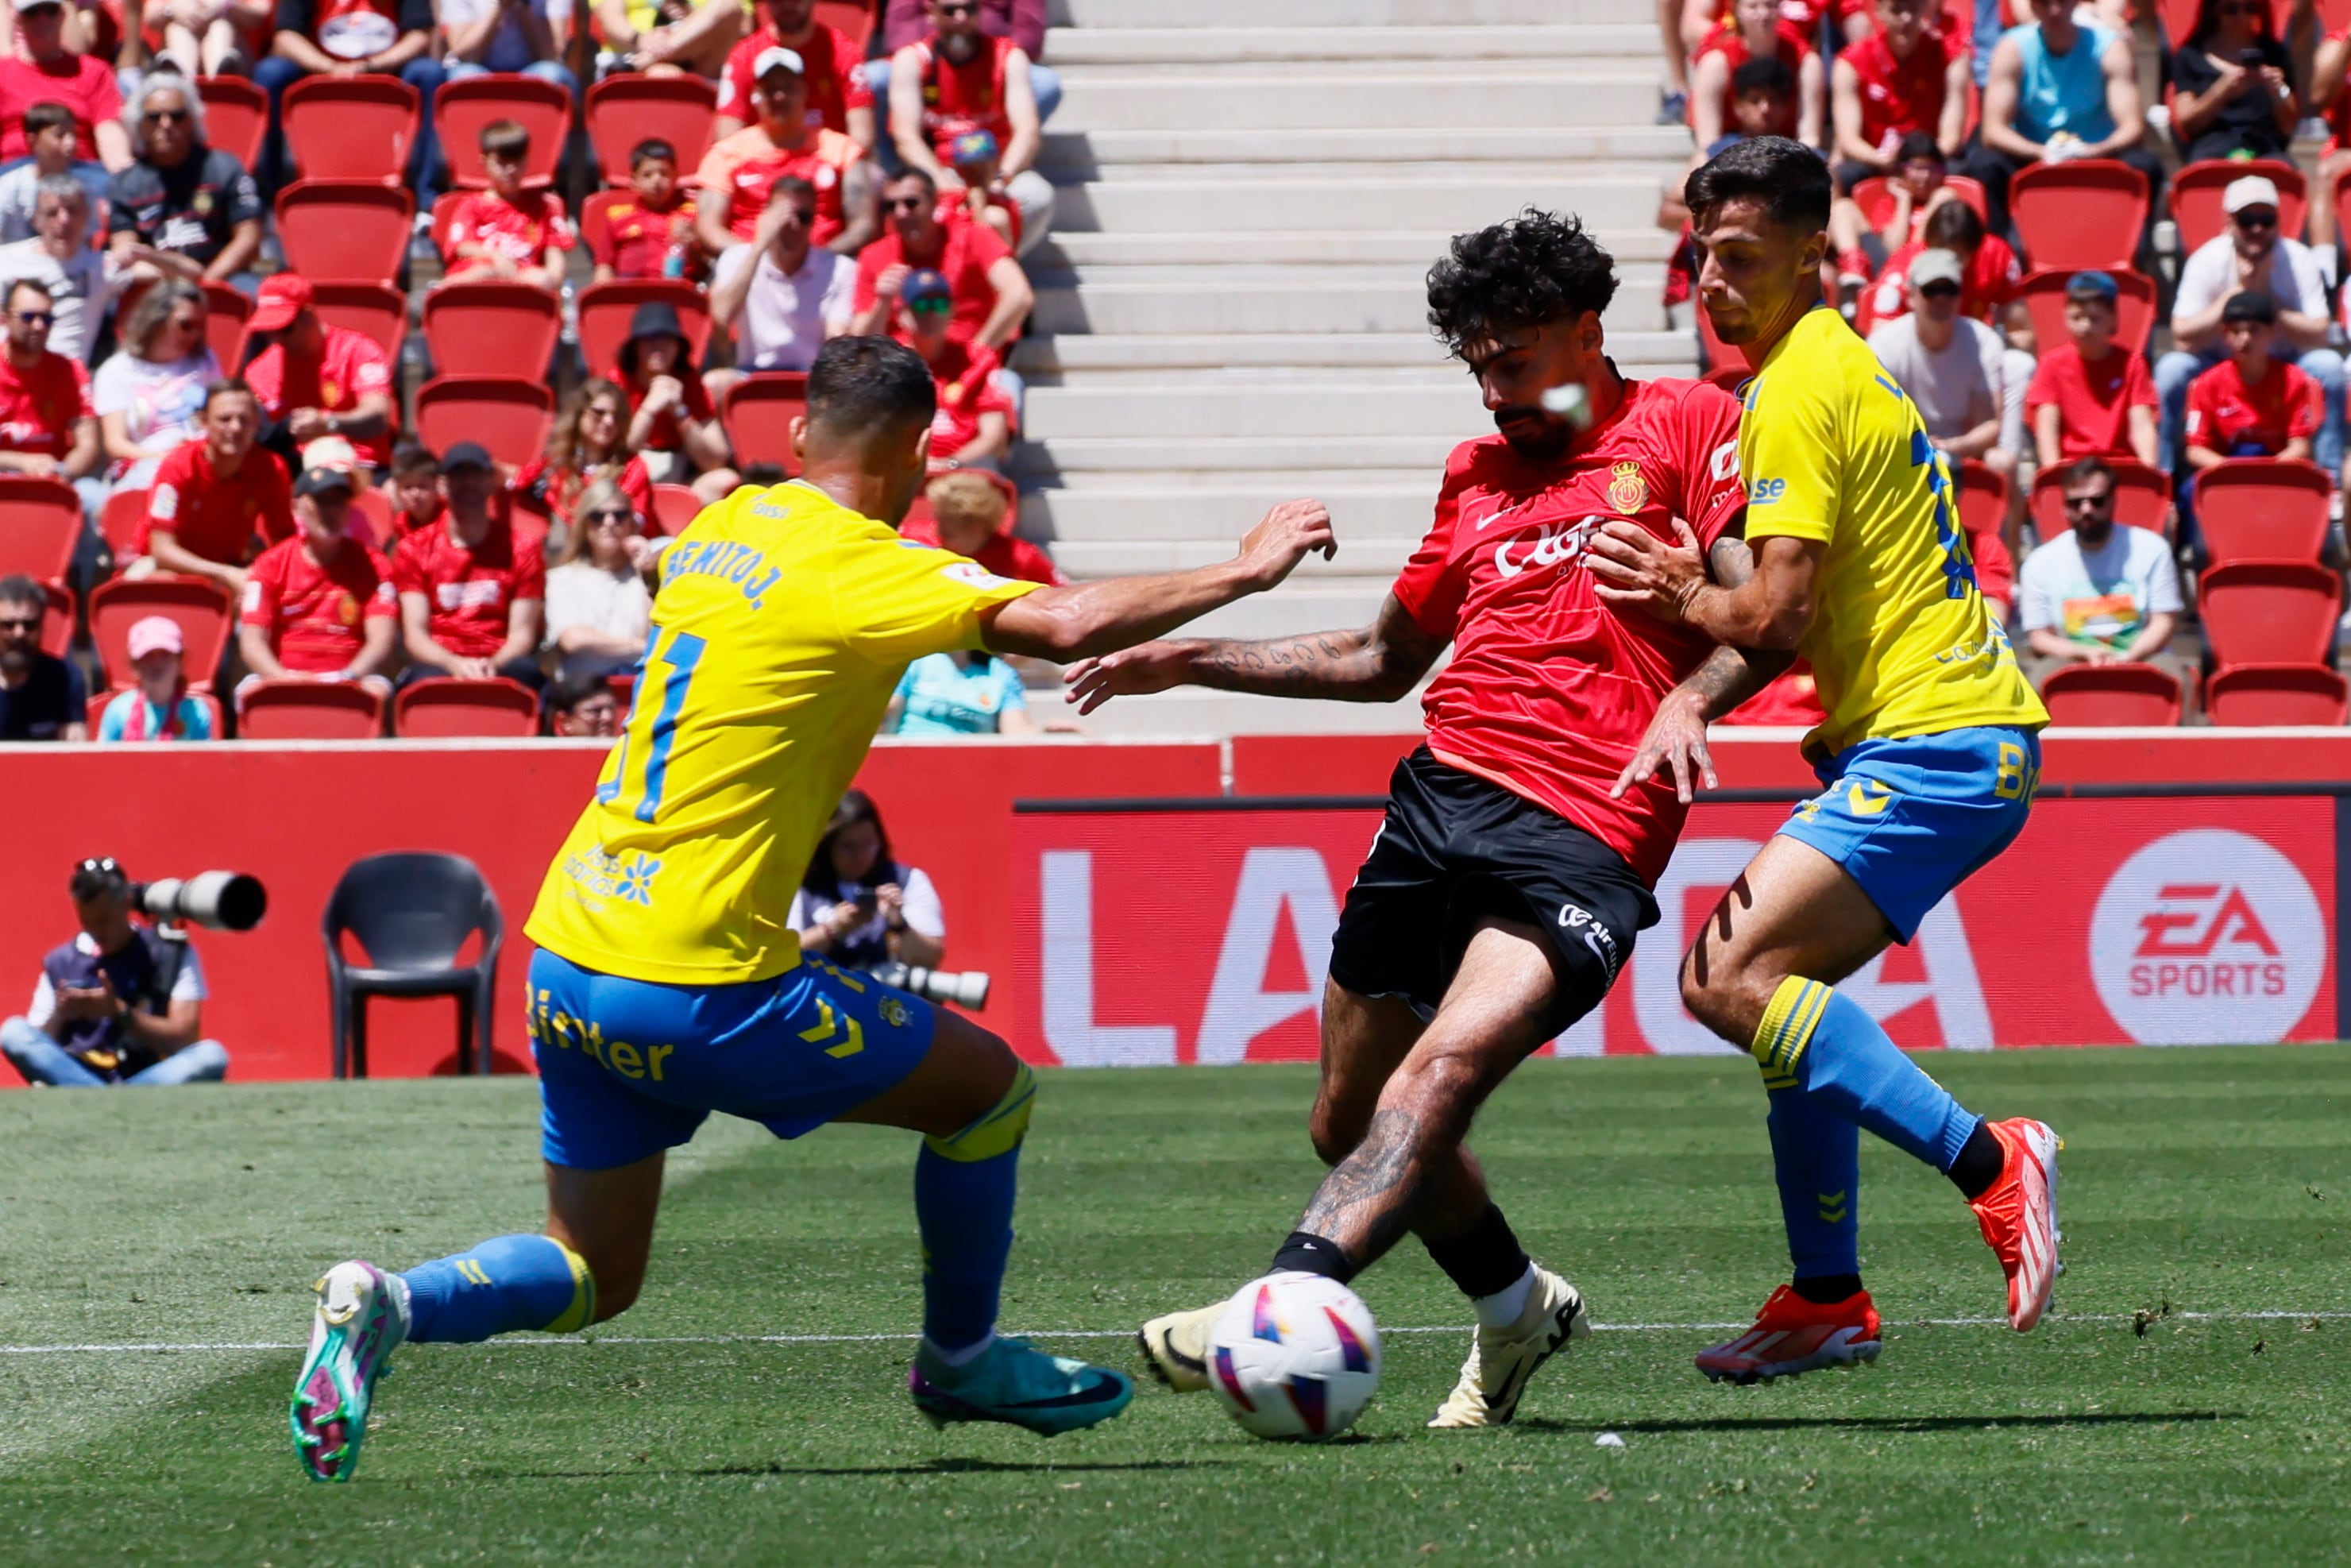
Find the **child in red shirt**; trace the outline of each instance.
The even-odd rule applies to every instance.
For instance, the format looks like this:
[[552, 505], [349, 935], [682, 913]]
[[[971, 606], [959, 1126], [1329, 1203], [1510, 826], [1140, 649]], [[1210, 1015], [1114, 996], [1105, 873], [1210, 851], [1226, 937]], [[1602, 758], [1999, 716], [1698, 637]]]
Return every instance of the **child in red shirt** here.
[[2023, 402], [2041, 467], [2050, 471], [2085, 456], [2133, 459], [2152, 466], [2157, 456], [2158, 398], [2143, 358], [2116, 345], [2118, 288], [2110, 274], [2094, 270], [2076, 273], [2067, 282], [2064, 313], [2070, 341], [2044, 349]]
[[500, 120], [483, 128], [479, 141], [492, 189], [468, 194], [457, 205], [447, 231], [444, 250], [447, 281], [470, 277], [512, 279], [556, 292], [561, 287], [562, 267], [558, 252], [571, 248], [575, 240], [560, 198], [545, 190], [526, 190], [522, 181], [530, 146], [528, 131], [513, 120]]
[[667, 278], [700, 281], [707, 260], [695, 235], [695, 195], [678, 185], [674, 149], [665, 141], [651, 137], [637, 144], [631, 153], [632, 192], [604, 207], [605, 221], [590, 241], [595, 282]]
[[2197, 376], [2189, 388], [2185, 428], [2185, 463], [2199, 474], [2235, 457], [2273, 457], [2307, 461], [2322, 416], [2322, 393], [2316, 382], [2295, 366], [2273, 360], [2270, 352], [2275, 331], [2276, 306], [2267, 292], [2248, 289], [2231, 298], [2223, 307], [2220, 329], [2231, 357]]

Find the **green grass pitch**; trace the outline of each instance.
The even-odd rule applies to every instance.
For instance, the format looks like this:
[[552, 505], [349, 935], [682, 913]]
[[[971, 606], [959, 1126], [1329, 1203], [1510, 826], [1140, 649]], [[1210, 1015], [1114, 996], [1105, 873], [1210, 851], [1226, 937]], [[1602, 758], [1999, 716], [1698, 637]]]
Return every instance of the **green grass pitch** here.
[[[2063, 1196], [2069, 1266], [2053, 1318], [2030, 1337], [2004, 1330], [1999, 1272], [1949, 1184], [1865, 1139], [1865, 1262], [1889, 1333], [1876, 1368], [1743, 1390], [1705, 1384], [1689, 1356], [1753, 1309], [1784, 1268], [1754, 1068], [1731, 1059], [1533, 1062], [1504, 1089], [1476, 1140], [1522, 1238], [1583, 1288], [1605, 1330], [1538, 1377], [1512, 1429], [1442, 1435], [1419, 1427], [1453, 1379], [1468, 1331], [1390, 1333], [1384, 1391], [1353, 1436], [1321, 1448], [1253, 1442], [1209, 1401], [1147, 1388], [1111, 1427], [1045, 1442], [1003, 1428], [931, 1431], [904, 1398], [905, 1338], [917, 1316], [909, 1136], [838, 1128], [789, 1145], [717, 1121], [676, 1158], [648, 1291], [637, 1309], [584, 1338], [401, 1351], [352, 1484], [305, 1483], [287, 1450], [284, 1408], [316, 1273], [347, 1254], [400, 1266], [538, 1221], [534, 1095], [523, 1080], [0, 1096], [0, 1563], [2309, 1563], [2351, 1555], [2350, 1047], [2051, 1052], [1938, 1058], [1929, 1064], [1974, 1107], [2045, 1116], [2067, 1136]], [[1124, 1333], [1151, 1312], [1207, 1301], [1259, 1272], [1316, 1176], [1302, 1130], [1311, 1076], [1296, 1068], [1050, 1074], [1029, 1145], [1007, 1327], [1131, 1365]], [[1465, 1305], [1409, 1243], [1358, 1283], [1388, 1330], [1467, 1324]]]

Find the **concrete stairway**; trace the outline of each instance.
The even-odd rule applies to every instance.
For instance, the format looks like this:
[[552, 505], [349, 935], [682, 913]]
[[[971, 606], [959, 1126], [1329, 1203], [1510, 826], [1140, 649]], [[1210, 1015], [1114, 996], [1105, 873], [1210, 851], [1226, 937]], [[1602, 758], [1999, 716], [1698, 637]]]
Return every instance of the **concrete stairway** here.
[[[1617, 257], [1622, 287], [1606, 320], [1616, 361], [1630, 374], [1692, 373], [1690, 337], [1667, 330], [1660, 298], [1667, 238], [1651, 225], [1660, 182], [1688, 155], [1686, 131], [1649, 126], [1657, 95], [1654, 24], [1625, 0], [1058, 0], [1047, 54], [1068, 85], [1041, 162], [1061, 191], [1056, 232], [1028, 258], [1040, 306], [1015, 362], [1030, 382], [1024, 443], [1015, 462], [1026, 489], [1022, 522], [1075, 578], [1165, 570], [1217, 559], [1272, 501], [1309, 494], [1331, 505], [1343, 541], [1338, 560], [1309, 563], [1279, 592], [1233, 606], [1201, 623], [1215, 635], [1264, 636], [1365, 623], [1426, 526], [1442, 462], [1456, 442], [1491, 430], [1470, 381], [1428, 336], [1422, 279], [1450, 237], [1531, 204], [1579, 212]], [[1092, 721], [1098, 734], [1414, 728], [1418, 710], [1183, 693], [1113, 704]]]

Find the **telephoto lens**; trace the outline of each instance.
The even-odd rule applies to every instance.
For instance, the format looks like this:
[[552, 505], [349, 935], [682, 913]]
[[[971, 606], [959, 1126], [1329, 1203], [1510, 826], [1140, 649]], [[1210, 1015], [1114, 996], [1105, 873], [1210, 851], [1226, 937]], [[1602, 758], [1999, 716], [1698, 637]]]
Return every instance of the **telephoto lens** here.
[[250, 874], [211, 870], [185, 879], [169, 878], [131, 885], [133, 904], [154, 920], [237, 931], [253, 929], [266, 915], [267, 900], [264, 883]]
[[934, 1002], [948, 1002], [977, 1011], [985, 1008], [991, 984], [991, 976], [986, 972], [956, 972], [936, 971], [899, 962], [878, 966], [871, 971], [883, 983]]

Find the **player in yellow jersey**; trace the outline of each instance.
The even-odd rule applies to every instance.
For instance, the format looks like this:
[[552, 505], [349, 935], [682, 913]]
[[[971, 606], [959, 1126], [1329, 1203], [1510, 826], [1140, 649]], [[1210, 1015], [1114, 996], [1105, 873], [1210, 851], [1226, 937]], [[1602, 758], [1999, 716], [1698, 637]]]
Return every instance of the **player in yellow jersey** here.
[[890, 340], [860, 336], [827, 343], [810, 373], [808, 415], [794, 425], [802, 478], [764, 490], [746, 488], [703, 512], [667, 553], [632, 712], [588, 806], [549, 869], [530, 921], [529, 1031], [540, 1076], [549, 1203], [546, 1234], [501, 1237], [394, 1275], [359, 1260], [337, 1265], [319, 1281], [312, 1339], [289, 1411], [296, 1453], [313, 1479], [348, 1479], [358, 1457], [374, 1380], [403, 1341], [472, 1342], [515, 1330], [578, 1331], [628, 1308], [644, 1279], [667, 1150], [686, 1142], [713, 1110], [758, 1121], [787, 1139], [836, 1121], [886, 1124], [925, 1134], [914, 1181], [924, 1258], [924, 1333], [909, 1379], [914, 1403], [935, 1422], [1001, 1420], [1049, 1436], [1115, 1416], [1133, 1396], [1125, 1376], [995, 1336], [993, 1321], [1010, 1243], [1017, 1163], [1036, 1084], [1005, 1042], [964, 1018], [800, 954], [788, 908], [831, 813], [862, 761], [904, 667], [914, 657], [978, 647], [1069, 662], [1161, 636], [1211, 609], [1280, 583], [1308, 552], [1333, 549], [1328, 515], [1313, 501], [1284, 503], [1257, 526], [1232, 561], [1187, 572], [1054, 587], [999, 579], [962, 557], [901, 540], [895, 530], [925, 472], [935, 394], [922, 359]]
[[1820, 267], [1833, 190], [1826, 165], [1795, 141], [1747, 140], [1693, 172], [1687, 184], [1703, 302], [1719, 336], [1757, 368], [1743, 390], [1739, 452], [1754, 574], [1735, 589], [1711, 584], [1689, 537], [1680, 549], [1617, 524], [1592, 547], [1604, 598], [1701, 629], [1726, 648], [1666, 699], [1620, 790], [1670, 765], [1687, 799], [1693, 767], [1712, 785], [1703, 726], [1731, 709], [1792, 652], [1811, 661], [1827, 718], [1804, 742], [1823, 785], [1754, 859], [1700, 931], [1683, 968], [1683, 999], [1698, 1019], [1761, 1061], [1794, 1281], [1771, 1295], [1750, 1331], [1698, 1356], [1707, 1375], [1745, 1383], [1876, 1358], [1880, 1325], [1857, 1266], [1858, 1128], [1866, 1128], [1949, 1175], [1970, 1204], [2008, 1278], [2010, 1322], [2022, 1333], [2045, 1311], [2057, 1267], [2056, 1136], [2040, 1121], [1988, 1122], [1968, 1112], [1899, 1051], [1863, 1007], [1833, 988], [1894, 941], [1908, 941], [1929, 909], [2017, 837], [2030, 810], [2046, 715], [1977, 587], [1950, 474], [1911, 402], [1820, 292]]

